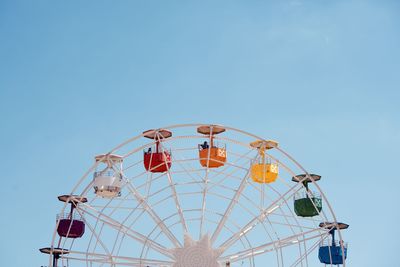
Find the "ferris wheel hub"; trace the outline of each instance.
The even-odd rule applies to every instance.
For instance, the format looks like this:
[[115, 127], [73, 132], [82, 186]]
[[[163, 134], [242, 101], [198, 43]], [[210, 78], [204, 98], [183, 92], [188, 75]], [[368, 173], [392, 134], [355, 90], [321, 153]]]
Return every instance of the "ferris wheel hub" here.
[[210, 238], [208, 235], [203, 236], [199, 241], [194, 241], [189, 235], [185, 235], [184, 246], [180, 248], [175, 248], [172, 252], [175, 258], [175, 262], [173, 267], [222, 267], [218, 262], [218, 257], [223, 253], [223, 249], [219, 248], [214, 250], [211, 245]]

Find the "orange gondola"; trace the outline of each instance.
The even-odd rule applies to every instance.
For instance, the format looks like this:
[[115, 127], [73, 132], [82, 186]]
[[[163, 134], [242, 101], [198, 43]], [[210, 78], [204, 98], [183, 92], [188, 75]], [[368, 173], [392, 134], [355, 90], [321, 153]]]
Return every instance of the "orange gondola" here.
[[219, 134], [225, 132], [226, 129], [220, 126], [214, 125], [205, 125], [197, 127], [197, 132], [205, 135], [209, 137], [210, 144], [206, 141], [202, 144], [198, 144], [199, 154], [199, 158], [201, 166], [211, 168], [216, 168], [220, 167], [224, 165], [227, 159], [226, 147], [219, 145], [214, 142], [214, 135]]

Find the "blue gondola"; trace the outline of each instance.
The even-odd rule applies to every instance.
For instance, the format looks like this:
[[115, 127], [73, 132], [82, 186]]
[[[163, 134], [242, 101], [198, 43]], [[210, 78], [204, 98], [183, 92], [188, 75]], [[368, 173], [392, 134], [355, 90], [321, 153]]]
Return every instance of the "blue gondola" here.
[[321, 242], [319, 249], [319, 254], [318, 254], [320, 262], [325, 264], [329, 264], [338, 265], [342, 264], [347, 257], [347, 243], [344, 243], [342, 240], [338, 242], [335, 239], [335, 231], [338, 229], [347, 229], [350, 225], [343, 223], [339, 223], [335, 224], [326, 222], [327, 223], [321, 223], [319, 227], [326, 228], [331, 228], [330, 232], [332, 241], [325, 240], [329, 242]]

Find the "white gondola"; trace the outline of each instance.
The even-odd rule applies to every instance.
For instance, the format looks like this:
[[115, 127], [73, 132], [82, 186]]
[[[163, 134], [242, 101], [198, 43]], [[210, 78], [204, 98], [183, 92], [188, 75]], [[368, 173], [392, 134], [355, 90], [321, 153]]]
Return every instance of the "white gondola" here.
[[99, 162], [98, 168], [105, 167], [101, 170], [97, 170], [94, 174], [93, 181], [93, 185], [96, 195], [107, 198], [111, 198], [119, 196], [121, 192], [121, 188], [123, 183], [122, 166], [123, 158], [120, 156], [111, 154], [109, 155], [99, 155], [95, 157], [96, 162]]

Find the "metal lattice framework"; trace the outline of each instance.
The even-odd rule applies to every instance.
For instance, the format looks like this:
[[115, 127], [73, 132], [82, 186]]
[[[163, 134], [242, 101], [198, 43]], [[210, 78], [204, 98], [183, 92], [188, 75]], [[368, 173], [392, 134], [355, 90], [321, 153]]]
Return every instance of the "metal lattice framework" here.
[[[307, 171], [295, 160], [278, 146], [268, 151], [268, 159], [279, 165], [279, 175], [275, 183], [254, 183], [250, 177], [250, 166], [259, 156], [258, 150], [249, 144], [256, 140], [264, 140], [263, 138], [238, 129], [224, 126], [225, 132], [214, 137], [215, 142], [226, 147], [227, 159], [224, 165], [218, 168], [202, 167], [199, 163], [198, 145], [209, 137], [196, 132], [196, 128], [202, 124], [187, 124], [163, 127], [173, 133], [172, 137], [164, 138], [154, 129], [155, 140], [144, 139], [144, 133], [128, 140], [107, 153], [121, 155], [123, 159], [123, 164], [113, 166], [115, 171], [122, 174], [122, 183], [120, 195], [112, 198], [104, 198], [95, 194], [93, 188], [93, 174], [100, 163], [97, 161], [83, 176], [69, 194], [85, 197], [87, 202], [77, 202], [75, 206], [75, 216], [79, 216], [85, 222], [86, 232], [82, 238], [62, 238], [57, 235], [58, 219], [54, 231], [51, 248], [62, 249], [57, 257], [59, 266], [169, 266], [173, 267], [256, 266], [320, 266], [315, 250], [322, 243], [330, 240], [329, 232], [337, 222], [334, 212], [320, 187], [314, 181], [311, 185], [317, 194], [321, 196], [325, 208], [315, 217], [299, 217], [294, 213], [293, 202], [297, 194], [307, 194], [312, 197], [312, 191], [305, 191], [303, 182], [293, 183], [290, 179], [300, 173], [305, 173], [307, 178], [312, 180]], [[171, 155], [171, 165], [166, 172], [158, 173], [147, 171], [143, 166], [143, 152], [154, 145], [158, 141], [161, 151], [168, 151]], [[68, 212], [68, 203], [65, 204], [60, 213]], [[50, 250], [49, 266], [53, 266], [53, 256]], [[332, 225], [318, 226], [322, 222], [332, 222]], [[339, 230], [339, 241], [343, 240]]]

